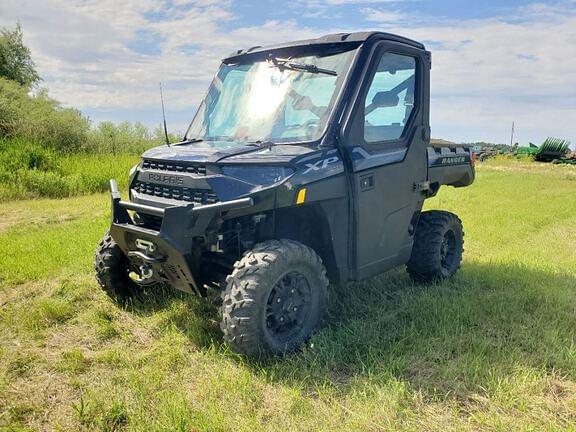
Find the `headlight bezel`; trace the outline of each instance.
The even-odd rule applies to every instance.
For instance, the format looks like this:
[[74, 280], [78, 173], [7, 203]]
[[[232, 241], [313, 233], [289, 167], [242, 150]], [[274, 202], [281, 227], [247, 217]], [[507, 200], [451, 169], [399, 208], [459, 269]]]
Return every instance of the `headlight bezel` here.
[[223, 176], [232, 178], [256, 186], [265, 187], [279, 183], [287, 179], [295, 173], [295, 169], [286, 165], [272, 165], [250, 164], [229, 164], [225, 165], [221, 165], [220, 169]]

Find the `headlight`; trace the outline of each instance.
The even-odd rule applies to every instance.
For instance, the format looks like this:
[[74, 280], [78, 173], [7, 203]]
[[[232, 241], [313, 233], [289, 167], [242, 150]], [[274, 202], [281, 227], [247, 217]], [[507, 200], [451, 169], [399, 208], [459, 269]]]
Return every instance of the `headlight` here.
[[129, 173], [129, 177], [132, 177], [136, 171], [139, 165], [139, 163], [135, 165], [131, 168], [130, 167]]
[[284, 179], [293, 174], [294, 170], [288, 167], [278, 166], [272, 166], [245, 165], [241, 166], [222, 166], [222, 173], [227, 176], [232, 177], [251, 184], [264, 186], [276, 183]]
[[135, 176], [140, 165], [140, 163], [138, 163], [129, 170], [129, 184], [131, 184]]

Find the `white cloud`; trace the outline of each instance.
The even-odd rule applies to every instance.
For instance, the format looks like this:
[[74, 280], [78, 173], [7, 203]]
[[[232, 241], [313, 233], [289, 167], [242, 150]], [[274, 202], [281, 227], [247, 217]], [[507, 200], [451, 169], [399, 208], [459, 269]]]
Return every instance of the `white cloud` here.
[[364, 8], [360, 11], [365, 15], [365, 19], [369, 21], [373, 21], [383, 23], [393, 23], [397, 24], [411, 18], [414, 18], [413, 14], [407, 14], [403, 12], [395, 10], [387, 10], [368, 8]]
[[[293, 21], [267, 20], [261, 25], [246, 26], [231, 11], [232, 0], [219, 1], [211, 0], [157, 2], [152, 0], [47, 0], [40, 2], [29, 0], [3, 0], [0, 4], [0, 26], [12, 26], [18, 19], [23, 24], [25, 38], [51, 95], [67, 105], [89, 110], [124, 110], [156, 107], [158, 103], [158, 82], [163, 80], [168, 105], [173, 110], [192, 109], [198, 104], [221, 58], [235, 49], [317, 36], [344, 29], [306, 28]], [[343, 11], [344, 4], [364, 4], [360, 11], [371, 28], [382, 29], [424, 41], [433, 53], [432, 88], [432, 118], [434, 135], [461, 140], [481, 139], [505, 141], [511, 121], [516, 120], [520, 142], [537, 141], [548, 135], [558, 135], [576, 141], [576, 18], [575, 2], [536, 3], [511, 10], [506, 16], [483, 19], [454, 21], [402, 13], [399, 2], [379, 2], [352, 0], [317, 0], [307, 3], [313, 7], [329, 7], [333, 15]], [[154, 49], [146, 51], [147, 43]]]
[[479, 139], [506, 141], [511, 122], [516, 121], [519, 142], [538, 141], [549, 135], [558, 135], [576, 141], [576, 126], [572, 119], [576, 119], [576, 10], [565, 3], [560, 5], [534, 4], [515, 10], [513, 15], [488, 19], [455, 21], [443, 20], [432, 25], [420, 20], [416, 26], [392, 25], [385, 18], [382, 23], [386, 29], [425, 42], [433, 54], [432, 85], [432, 123], [434, 134], [450, 131], [452, 138], [460, 140]]
[[394, 4], [395, 6], [404, 3], [417, 2], [422, 0], [290, 0], [287, 5], [300, 13], [303, 17], [310, 18], [333, 19], [339, 19], [343, 17], [342, 8], [348, 6], [384, 5], [385, 4], [390, 5]]
[[[139, 108], [158, 105], [158, 81], [165, 82], [166, 98], [174, 109], [196, 106], [203, 95], [210, 78], [218, 66], [220, 59], [234, 50], [260, 44], [279, 42], [292, 38], [296, 32], [303, 37], [311, 37], [319, 33], [298, 28], [295, 22], [266, 21], [261, 27], [239, 27], [226, 33], [221, 24], [236, 19], [229, 10], [230, 1], [200, 0], [192, 3], [182, 1], [163, 3], [145, 0], [128, 0], [121, 3], [114, 0], [92, 0], [72, 2], [61, 0], [47, 0], [39, 5], [34, 1], [5, 0], [0, 6], [0, 25], [12, 26], [18, 20], [23, 24], [26, 42], [29, 46], [51, 96], [70, 106], [95, 109]], [[148, 38], [157, 41], [159, 53], [146, 53], [132, 47], [139, 42], [144, 31]]]
[[422, 0], [295, 0], [295, 2], [303, 6], [310, 6], [314, 7], [323, 6], [334, 6], [366, 4], [404, 3], [409, 2], [420, 1]]

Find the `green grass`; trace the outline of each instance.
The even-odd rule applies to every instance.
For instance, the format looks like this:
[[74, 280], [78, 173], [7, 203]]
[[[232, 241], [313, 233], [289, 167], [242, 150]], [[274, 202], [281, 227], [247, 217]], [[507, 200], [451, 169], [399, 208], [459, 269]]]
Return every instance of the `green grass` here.
[[62, 198], [104, 192], [109, 189], [109, 179], [114, 178], [118, 180], [120, 187], [126, 187], [129, 169], [138, 162], [140, 156], [124, 153], [115, 155], [81, 154], [61, 154], [49, 149], [24, 141], [0, 141], [0, 202], [6, 202], [10, 200], [47, 197], [52, 198]]
[[413, 286], [402, 268], [365, 282], [332, 289], [328, 325], [316, 335], [302, 354], [257, 363], [230, 353], [222, 343], [215, 310], [202, 300], [177, 293], [151, 294], [123, 309], [109, 301], [93, 281], [91, 265], [93, 249], [108, 222], [108, 198], [102, 194], [65, 199], [10, 202], [0, 208], [0, 427], [59, 430], [267, 430], [576, 430], [576, 168], [496, 159], [479, 167], [477, 182], [467, 189], [444, 188], [426, 207], [448, 209], [461, 215], [466, 231], [465, 259], [460, 273], [451, 281], [431, 286]]

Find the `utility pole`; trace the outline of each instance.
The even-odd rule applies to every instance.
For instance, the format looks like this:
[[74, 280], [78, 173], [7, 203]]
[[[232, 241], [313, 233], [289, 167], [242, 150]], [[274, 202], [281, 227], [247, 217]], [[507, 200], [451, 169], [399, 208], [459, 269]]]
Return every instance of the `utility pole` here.
[[514, 137], [515, 125], [514, 121], [513, 120], [511, 129], [510, 146], [512, 147], [514, 143], [513, 142]]

